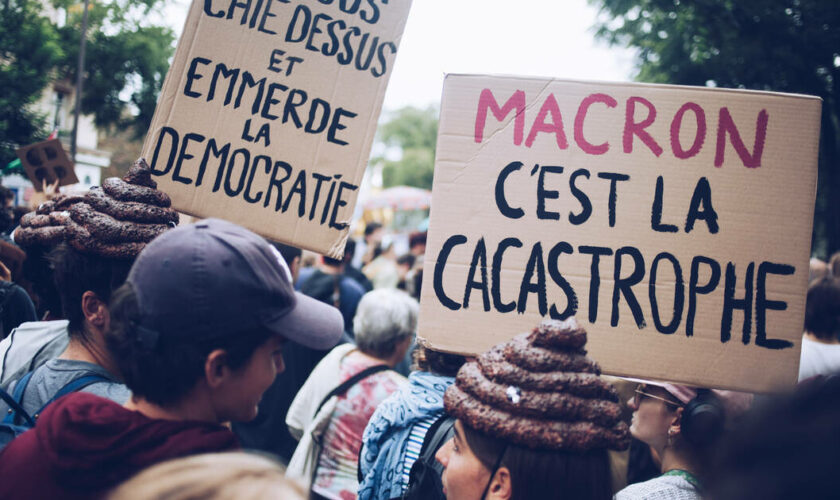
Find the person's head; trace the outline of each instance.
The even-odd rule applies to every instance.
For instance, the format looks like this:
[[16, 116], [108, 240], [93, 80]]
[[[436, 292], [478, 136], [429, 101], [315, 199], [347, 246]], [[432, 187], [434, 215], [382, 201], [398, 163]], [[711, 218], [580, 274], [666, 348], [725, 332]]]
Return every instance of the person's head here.
[[0, 209], [12, 209], [14, 204], [15, 197], [15, 193], [10, 189], [4, 186], [0, 185]]
[[340, 259], [336, 259], [325, 255], [321, 257], [321, 261], [323, 266], [329, 269], [337, 271], [341, 270], [343, 266], [343, 261]]
[[104, 332], [108, 328], [110, 317], [108, 307], [112, 293], [124, 283], [133, 260], [119, 259], [109, 259], [87, 253], [80, 252], [66, 243], [61, 243], [49, 253], [49, 259], [61, 304], [62, 317], [69, 320], [70, 338], [86, 343], [93, 341], [92, 334]]
[[567, 498], [581, 500], [609, 499], [612, 494], [609, 463], [605, 451], [600, 449], [587, 452], [575, 452], [533, 449], [482, 433], [457, 420], [455, 424], [455, 436], [439, 453], [441, 463], [445, 466], [444, 481], [447, 497], [452, 500], [465, 499], [536, 500], [556, 498]]
[[457, 418], [455, 437], [438, 451], [437, 459], [445, 468], [442, 479], [448, 500], [473, 500], [494, 499], [533, 500], [551, 498], [608, 499], [612, 496], [611, 480], [607, 449], [625, 449], [629, 443], [627, 425], [621, 421], [621, 409], [615, 389], [599, 377], [599, 366], [585, 355], [586, 332], [571, 318], [565, 322], [545, 321], [530, 334], [523, 334], [484, 353], [475, 361], [468, 362], [459, 370], [455, 383], [445, 392], [444, 403], [447, 413]]
[[342, 260], [346, 265], [350, 265], [355, 255], [357, 245], [355, 240], [351, 238], [348, 238], [345, 246], [345, 250], [344, 255]]
[[817, 258], [811, 258], [809, 262], [809, 284], [822, 279], [829, 275], [829, 264]]
[[413, 232], [409, 237], [409, 245], [410, 253], [415, 256], [422, 256], [425, 252], [427, 237], [427, 232]]
[[409, 271], [413, 268], [416, 260], [416, 257], [410, 253], [401, 256], [397, 258], [396, 262], [399, 274], [401, 279], [404, 279]]
[[805, 330], [820, 339], [833, 341], [840, 339], [840, 278], [827, 277], [811, 283], [807, 293], [805, 317]]
[[279, 251], [286, 263], [287, 263], [292, 275], [293, 283], [297, 282], [298, 277], [301, 266], [302, 249], [296, 247], [277, 242], [270, 243]]
[[[71, 339], [92, 347], [102, 343], [102, 335], [109, 325], [108, 305], [111, 295], [124, 281], [135, 258], [146, 244], [178, 222], [179, 215], [171, 208], [168, 196], [153, 189], [157, 186], [152, 179], [150, 167], [141, 159], [134, 164], [123, 179], [111, 178], [105, 180], [102, 187], [95, 187], [82, 195], [59, 195], [38, 207], [36, 211], [25, 215], [14, 234], [14, 241], [29, 252], [34, 247], [34, 256], [45, 255], [50, 265], [33, 262], [39, 269], [28, 266], [24, 268], [32, 273], [37, 294], [46, 297], [48, 302], [53, 294], [59, 297], [61, 305], [61, 316], [68, 319]], [[48, 289], [45, 268], [52, 271], [53, 290]], [[57, 316], [58, 310], [48, 303], [51, 316]]]
[[182, 408], [188, 404], [216, 421], [247, 421], [254, 418], [263, 392], [271, 385], [277, 372], [282, 370], [281, 344], [286, 339], [317, 349], [331, 348], [338, 341], [342, 332], [343, 320], [338, 310], [293, 291], [291, 272], [279, 252], [259, 236], [234, 224], [214, 218], [168, 231], [148, 245], [134, 263], [125, 285], [117, 291], [111, 304], [111, 327], [106, 336], [110, 350], [120, 367], [125, 383], [135, 397], [163, 408]]
[[302, 486], [284, 477], [284, 469], [280, 464], [264, 456], [240, 452], [228, 452], [196, 455], [166, 461], [148, 468], [123, 483], [107, 496], [108, 500], [192, 500], [196, 499], [213, 500], [270, 500], [274, 499], [295, 500], [304, 500], [306, 496]]
[[822, 499], [827, 500], [837, 497], [837, 465], [840, 461], [840, 377], [835, 376], [819, 377], [799, 385], [795, 393], [771, 399], [747, 413], [721, 445], [711, 472], [706, 497], [718, 500], [738, 500], [748, 498], [758, 498], [766, 500], [785, 500], [793, 498]]
[[633, 411], [630, 433], [637, 439], [651, 446], [662, 457], [667, 453], [677, 454], [683, 460], [689, 463], [694, 473], [705, 476], [711, 461], [711, 455], [734, 423], [749, 407], [753, 397], [745, 393], [691, 387], [667, 383], [646, 382], [640, 384], [628, 404]]
[[833, 254], [829, 260], [828, 265], [829, 270], [831, 274], [834, 278], [840, 279], [840, 251]]
[[413, 340], [416, 329], [419, 307], [418, 302], [402, 291], [391, 289], [378, 289], [365, 294], [359, 303], [353, 324], [356, 344], [362, 352], [395, 365], [404, 357]]
[[384, 234], [384, 230], [382, 224], [375, 222], [370, 222], [365, 226], [364, 235], [365, 242], [369, 245], [373, 245], [380, 242]]
[[413, 353], [414, 366], [413, 369], [432, 373], [445, 376], [454, 377], [466, 361], [466, 357], [462, 355], [442, 352], [434, 350], [423, 344], [419, 344]]
[[0, 233], [7, 233], [12, 230], [15, 226], [15, 216], [14, 209], [10, 206], [0, 206]]

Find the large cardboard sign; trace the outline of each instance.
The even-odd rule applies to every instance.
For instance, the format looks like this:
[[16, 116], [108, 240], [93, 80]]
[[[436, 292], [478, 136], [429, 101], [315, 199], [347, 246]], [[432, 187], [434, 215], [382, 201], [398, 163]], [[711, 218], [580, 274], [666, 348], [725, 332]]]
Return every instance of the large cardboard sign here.
[[194, 0], [142, 151], [163, 190], [172, 197], [174, 208], [197, 217], [222, 217], [247, 227], [267, 237], [335, 257], [342, 256], [350, 221], [370, 151], [385, 92], [410, 7], [410, 0], [254, 0]]
[[16, 150], [16, 154], [20, 160], [28, 177], [36, 191], [42, 191], [44, 182], [49, 185], [55, 183], [57, 179], [60, 186], [75, 184], [79, 182], [74, 170], [74, 165], [65, 152], [59, 139], [52, 139], [25, 146]]
[[477, 353], [535, 326], [543, 318], [578, 317], [589, 333], [588, 349], [606, 373], [716, 387], [764, 391], [790, 386], [796, 379], [803, 320], [815, 192], [821, 100], [807, 96], [658, 85], [594, 83], [449, 74], [444, 87], [421, 306], [420, 336], [434, 347], [450, 352]]

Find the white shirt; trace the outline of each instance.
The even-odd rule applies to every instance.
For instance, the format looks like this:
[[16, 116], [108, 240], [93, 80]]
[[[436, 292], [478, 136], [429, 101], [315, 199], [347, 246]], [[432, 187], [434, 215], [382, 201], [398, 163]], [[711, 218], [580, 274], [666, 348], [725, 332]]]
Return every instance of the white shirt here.
[[801, 381], [816, 375], [827, 375], [840, 371], [840, 344], [826, 344], [814, 341], [804, 336], [803, 335], [801, 350], [799, 372], [798, 380]]

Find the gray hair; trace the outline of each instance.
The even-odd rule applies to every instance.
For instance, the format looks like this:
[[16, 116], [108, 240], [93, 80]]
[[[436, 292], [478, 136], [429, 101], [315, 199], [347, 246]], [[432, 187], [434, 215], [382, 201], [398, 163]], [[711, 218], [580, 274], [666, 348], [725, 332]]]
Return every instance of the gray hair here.
[[364, 353], [383, 359], [387, 358], [394, 354], [397, 344], [414, 335], [416, 329], [419, 306], [417, 301], [404, 292], [394, 289], [377, 289], [365, 294], [360, 301], [354, 320], [354, 330], [357, 347]]

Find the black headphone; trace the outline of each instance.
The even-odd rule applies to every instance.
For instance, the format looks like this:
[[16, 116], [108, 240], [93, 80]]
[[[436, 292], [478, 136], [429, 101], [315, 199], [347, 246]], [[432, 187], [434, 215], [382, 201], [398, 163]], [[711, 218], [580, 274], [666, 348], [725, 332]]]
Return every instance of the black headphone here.
[[723, 434], [725, 422], [725, 410], [722, 402], [710, 389], [698, 389], [697, 396], [687, 403], [684, 408], [681, 419], [680, 432], [684, 439], [691, 444], [698, 446], [708, 445], [714, 442]]

